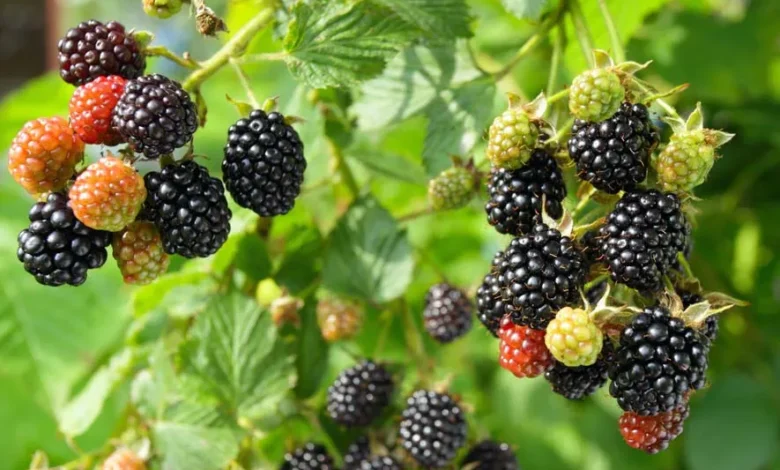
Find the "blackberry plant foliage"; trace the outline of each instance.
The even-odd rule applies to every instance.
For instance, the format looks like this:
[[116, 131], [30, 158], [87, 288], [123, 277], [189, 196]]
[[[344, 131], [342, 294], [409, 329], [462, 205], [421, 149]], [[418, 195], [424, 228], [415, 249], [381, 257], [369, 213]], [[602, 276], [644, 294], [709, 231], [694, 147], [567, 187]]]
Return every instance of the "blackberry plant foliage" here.
[[[636, 36], [646, 14], [639, 2], [622, 2], [620, 17], [609, 16], [615, 1], [593, 2], [489, 2], [485, 0], [363, 0], [230, 2], [223, 19], [221, 3], [208, 0], [100, 0], [114, 17], [91, 19], [61, 1], [61, 17], [75, 19], [59, 41], [46, 40], [59, 61], [53, 74], [3, 98], [3, 116], [8, 117], [8, 178], [0, 178], [3, 205], [0, 244], [10, 254], [0, 271], [0, 348], [3, 361], [0, 400], [12, 413], [0, 413], [17, 432], [2, 459], [10, 468], [129, 469], [273, 468], [290, 470], [452, 468], [507, 470], [560, 467], [561, 443], [547, 439], [541, 452], [528, 440], [550, 400], [614, 401], [624, 414], [607, 422], [592, 412], [601, 437], [650, 453], [661, 452], [683, 432], [686, 419], [708, 412], [701, 396], [728, 374], [709, 374], [724, 348], [741, 334], [724, 315], [740, 302], [698, 281], [721, 280], [749, 293], [772, 268], [769, 219], [746, 206], [772, 189], [759, 187], [760, 171], [731, 176], [719, 163], [732, 135], [713, 128], [691, 94], [712, 95], [700, 73], [686, 86], [656, 89], [679, 59], [671, 54], [661, 67], [626, 60], [623, 43]], [[710, 236], [693, 239], [694, 229], [716, 234], [713, 211], [738, 208], [738, 241], [714, 256]], [[535, 400], [524, 416], [503, 412], [515, 380], [536, 380], [549, 399]], [[716, 123], [735, 123], [766, 111], [760, 105], [743, 114], [729, 95], [721, 98]], [[765, 160], [760, 119], [751, 119], [751, 146], [739, 168]], [[746, 324], [756, 344], [739, 352], [742, 365], [765, 353], [764, 329]], [[722, 62], [750, 79], [742, 58], [714, 63], [711, 76], [724, 77]], [[134, 21], [142, 11], [154, 17], [157, 39]], [[91, 442], [76, 453], [52, 439], [55, 429], [67, 444]], [[675, 5], [669, 20], [684, 18], [685, 5]], [[646, 54], [653, 39], [644, 37], [635, 49]], [[718, 272], [725, 255], [733, 272]], [[618, 466], [635, 466], [628, 452]]]

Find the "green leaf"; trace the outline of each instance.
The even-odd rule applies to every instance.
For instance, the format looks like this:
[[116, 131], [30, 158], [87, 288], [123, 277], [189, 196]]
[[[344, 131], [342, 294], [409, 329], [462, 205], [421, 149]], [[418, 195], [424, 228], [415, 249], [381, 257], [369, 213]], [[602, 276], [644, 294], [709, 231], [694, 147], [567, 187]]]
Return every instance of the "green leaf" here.
[[537, 20], [541, 17], [544, 12], [550, 9], [550, 0], [502, 0], [504, 7], [511, 13], [520, 19]]
[[295, 388], [296, 395], [302, 399], [308, 398], [316, 393], [327, 371], [329, 346], [322, 336], [316, 317], [316, 300], [313, 296], [305, 300], [304, 308], [300, 312], [301, 324], [297, 338], [297, 347], [296, 364], [297, 374], [299, 378]]
[[143, 415], [150, 419], [162, 419], [165, 411], [169, 405], [176, 401], [177, 392], [179, 388], [176, 376], [165, 346], [165, 342], [160, 341], [156, 346], [149, 358], [149, 368], [138, 373], [133, 381], [131, 389], [131, 399], [133, 403]]
[[255, 280], [261, 280], [267, 277], [271, 274], [272, 266], [270, 257], [265, 242], [258, 236], [252, 233], [248, 233], [239, 241], [238, 253], [235, 260], [236, 267], [245, 273], [251, 278]]
[[211, 391], [233, 414], [251, 419], [257, 418], [266, 412], [272, 411], [273, 407], [295, 383], [293, 359], [284, 343], [279, 339], [269, 313], [262, 310], [254, 300], [236, 293], [213, 298], [205, 312], [200, 314], [193, 328], [193, 341], [187, 349], [184, 359], [192, 373], [203, 381]]
[[197, 286], [201, 292], [209, 293], [211, 291], [206, 286], [210, 280], [208, 273], [199, 271], [188, 271], [184, 270], [166, 274], [157, 279], [154, 283], [141, 287], [135, 290], [133, 300], [133, 304], [134, 316], [139, 317], [144, 316], [153, 310], [164, 306], [169, 297], [172, 299], [174, 304], [190, 298], [172, 294], [178, 293], [178, 289], [185, 288], [189, 286]]
[[756, 221], [751, 221], [742, 225], [735, 238], [734, 243], [734, 251], [732, 277], [732, 281], [734, 285], [740, 292], [745, 293], [752, 292], [755, 284], [756, 270], [757, 270], [761, 248], [760, 237], [761, 239], [761, 227]]
[[114, 356], [107, 365], [98, 370], [90, 379], [82, 391], [63, 408], [57, 412], [57, 417], [60, 431], [67, 436], [74, 437], [81, 435], [93, 424], [100, 414], [106, 401], [111, 393], [125, 380], [132, 367], [133, 357], [133, 350], [125, 349]]
[[394, 57], [388, 64], [382, 75], [369, 81], [362, 86], [360, 99], [354, 104], [353, 110], [357, 114], [359, 126], [363, 129], [379, 129], [412, 116], [424, 110], [426, 106], [434, 100], [441, 91], [464, 82], [477, 78], [481, 73], [474, 65], [465, 47], [465, 43], [460, 43], [458, 48], [449, 45], [432, 48], [421, 46], [411, 47]]
[[780, 428], [778, 424], [777, 415], [769, 412], [773, 407], [767, 391], [752, 379], [742, 376], [720, 377], [719, 379], [700, 401], [694, 402], [691, 415], [685, 425], [684, 441], [686, 461], [692, 470], [728, 470], [738, 468], [742, 470], [756, 470], [765, 467], [777, 450], [777, 444], [780, 439]]
[[411, 250], [405, 231], [399, 228], [394, 218], [371, 197], [367, 196], [356, 200], [350, 208], [339, 221], [329, 237], [326, 252], [323, 273], [324, 286], [337, 293], [383, 303], [402, 295], [410, 282], [414, 265], [411, 254]]
[[350, 158], [357, 161], [369, 170], [376, 174], [393, 180], [406, 182], [411, 184], [426, 185], [428, 180], [424, 170], [418, 162], [414, 162], [395, 154], [381, 150], [377, 145], [372, 145], [368, 142], [364, 142], [349, 149], [347, 155]]
[[286, 61], [295, 76], [315, 88], [350, 86], [380, 73], [386, 61], [404, 47], [416, 33], [412, 27], [390, 11], [364, 1], [346, 5], [336, 2], [318, 2], [313, 5], [301, 2], [293, 8], [293, 18], [284, 41], [284, 47], [287, 52]]
[[444, 91], [425, 112], [429, 120], [423, 151], [423, 162], [429, 176], [434, 176], [451, 166], [451, 155], [468, 156], [481, 137], [492, 116], [492, 106], [496, 90], [493, 82], [486, 80], [477, 80], [452, 90]]
[[72, 85], [65, 83], [56, 72], [52, 72], [28, 82], [22, 87], [6, 96], [0, 104], [0, 114], [3, 118], [3, 124], [0, 128], [0, 148], [7, 148], [16, 134], [26, 122], [41, 117], [68, 116], [68, 104], [74, 89]]
[[310, 227], [294, 227], [287, 238], [284, 256], [274, 277], [278, 284], [286, 288], [291, 294], [296, 295], [311, 285], [317, 277], [321, 269], [321, 262], [323, 246], [323, 240], [318, 230]]
[[471, 33], [469, 25], [470, 18], [468, 8], [464, 0], [372, 0], [378, 4], [383, 5], [391, 10], [407, 22], [414, 25], [424, 34], [434, 40], [445, 40], [460, 37], [470, 37]]
[[166, 470], [184, 469], [191, 470], [215, 470], [224, 468], [239, 452], [239, 437], [234, 430], [227, 428], [210, 428], [199, 426], [165, 422], [161, 422], [154, 426], [152, 435], [155, 449], [163, 455], [162, 468]]

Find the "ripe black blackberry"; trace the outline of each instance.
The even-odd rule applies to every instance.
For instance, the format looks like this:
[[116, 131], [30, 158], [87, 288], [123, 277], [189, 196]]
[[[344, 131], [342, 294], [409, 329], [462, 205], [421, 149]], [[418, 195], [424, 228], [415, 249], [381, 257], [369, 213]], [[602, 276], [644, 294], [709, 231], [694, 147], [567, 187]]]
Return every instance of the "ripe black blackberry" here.
[[151, 159], [155, 159], [164, 154], [168, 154], [190, 142], [198, 126], [197, 111], [187, 92], [183, 90], [179, 83], [159, 74], [155, 74], [140, 77], [127, 83], [124, 93], [114, 109], [112, 117], [112, 126], [133, 149]]
[[[389, 456], [374, 456], [364, 460], [362, 460], [357, 467], [352, 467], [356, 470], [403, 470], [403, 467], [393, 458]], [[348, 470], [346, 467], [344, 470]]]
[[252, 210], [261, 216], [268, 217], [285, 214], [293, 208], [296, 199], [300, 193], [307, 163], [304, 157], [304, 146], [295, 129], [285, 122], [284, 116], [277, 112], [266, 113], [261, 110], [254, 110], [248, 118], [238, 120], [228, 131], [228, 140], [224, 150], [223, 177], [226, 187], [238, 205]]
[[407, 400], [406, 407], [403, 412], [399, 431], [402, 446], [414, 460], [423, 466], [436, 468], [448, 465], [465, 442], [467, 434], [467, 425], [461, 409], [449, 395], [425, 390], [417, 390]]
[[570, 400], [579, 400], [594, 393], [606, 383], [608, 376], [608, 366], [612, 359], [614, 349], [609, 339], [605, 339], [600, 355], [596, 362], [590, 366], [568, 367], [560, 362], [556, 361], [554, 366], [545, 373], [545, 377], [552, 387], [553, 391]]
[[[719, 315], [714, 315], [707, 317], [699, 332], [708, 344], [712, 344], [717, 337], [719, 329]], [[699, 294], [685, 290], [677, 289], [677, 294], [681, 297], [684, 309], [692, 305], [706, 300]]]
[[462, 290], [442, 282], [431, 287], [425, 297], [424, 322], [425, 328], [434, 339], [442, 343], [448, 343], [468, 332], [472, 325], [472, 313], [473, 307], [468, 297]]
[[192, 161], [186, 161], [181, 163], [166, 166], [159, 172], [149, 172], [144, 178], [148, 195], [139, 219], [153, 222], [160, 231], [164, 250], [169, 254], [178, 254], [188, 258], [199, 257], [207, 257], [215, 253], [226, 242], [230, 229], [230, 219], [232, 215], [227, 203], [222, 182], [210, 176], [206, 168]]
[[329, 387], [327, 397], [327, 411], [331, 418], [338, 423], [348, 427], [361, 426], [366, 426], [379, 416], [389, 403], [394, 389], [394, 385], [391, 375], [384, 367], [369, 360], [365, 360], [355, 366], [342, 371], [333, 384]]
[[542, 202], [544, 197], [546, 213], [554, 219], [560, 218], [563, 213], [562, 201], [566, 196], [566, 189], [561, 172], [554, 158], [544, 149], [536, 149], [527, 163], [518, 169], [510, 170], [499, 168], [493, 171], [488, 185], [489, 199], [485, 207], [488, 221], [501, 234], [522, 235], [529, 232], [534, 225], [541, 222]]
[[332, 458], [328, 453], [324, 446], [310, 442], [292, 452], [285, 455], [280, 470], [334, 470], [338, 467], [336, 467]]
[[569, 237], [565, 237], [557, 230], [538, 223], [526, 236], [514, 238], [503, 253], [497, 266], [498, 280], [506, 310], [514, 323], [536, 329], [544, 329], [560, 308], [580, 301], [579, 290], [583, 283], [585, 274], [582, 256]]
[[500, 286], [498, 276], [492, 271], [484, 277], [483, 282], [478, 289], [476, 294], [477, 316], [479, 320], [492, 335], [498, 338], [498, 331], [501, 319], [505, 313], [505, 307], [502, 299]]
[[123, 25], [115, 21], [104, 24], [95, 20], [90, 20], [79, 24], [78, 26], [67, 31], [66, 35], [58, 43], [58, 58], [61, 76], [65, 82], [78, 86], [85, 84], [100, 76], [118, 75], [127, 79], [133, 79], [143, 74], [146, 66], [146, 60], [137, 43], [133, 37], [127, 33]]
[[45, 202], [37, 202], [29, 212], [30, 226], [21, 231], [18, 237], [17, 257], [24, 265], [25, 270], [34, 276], [38, 283], [49, 286], [60, 286], [66, 284], [77, 286], [83, 284], [86, 280], [88, 270], [102, 267], [107, 258], [107, 246], [111, 245], [112, 233], [91, 229], [77, 220], [68, 202], [68, 197], [61, 193], [51, 193]]
[[647, 177], [648, 160], [653, 148], [659, 141], [658, 132], [650, 121], [647, 108], [643, 105], [624, 102], [613, 116], [603, 122], [589, 122], [575, 119], [568, 145], [569, 154], [576, 164], [579, 177], [589, 182], [598, 189], [608, 193], [615, 194], [621, 191], [633, 189]]
[[610, 393], [624, 410], [631, 411], [643, 416], [652, 415], [670, 411], [684, 402], [689, 391], [703, 388], [706, 379], [705, 375], [708, 364], [708, 350], [694, 330], [684, 324], [683, 320], [672, 316], [666, 308], [659, 306], [644, 308], [621, 334], [620, 343], [610, 364], [609, 375], [611, 380]]
[[344, 466], [343, 470], [358, 470], [363, 461], [371, 458], [371, 451], [369, 439], [365, 436], [359, 437], [349, 445], [345, 454], [344, 455]]
[[473, 466], [467, 467], [472, 470], [520, 470], [516, 457], [510, 446], [506, 443], [489, 440], [483, 440], [472, 447], [460, 465], [464, 467], [470, 464]]
[[662, 279], [677, 262], [677, 254], [685, 249], [690, 233], [690, 226], [680, 208], [680, 200], [676, 195], [651, 189], [628, 192], [623, 195], [607, 218], [606, 224], [600, 229], [601, 251], [614, 281], [642, 291], [658, 291], [662, 286]]

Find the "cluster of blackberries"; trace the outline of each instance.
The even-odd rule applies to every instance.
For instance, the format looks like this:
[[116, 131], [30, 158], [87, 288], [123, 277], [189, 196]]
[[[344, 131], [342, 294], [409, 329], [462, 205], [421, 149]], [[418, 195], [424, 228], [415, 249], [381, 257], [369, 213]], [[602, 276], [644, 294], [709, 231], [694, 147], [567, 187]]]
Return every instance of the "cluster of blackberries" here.
[[[9, 154], [9, 172], [33, 197], [48, 196], [47, 202], [36, 204], [30, 212], [30, 227], [19, 234], [18, 256], [28, 271], [43, 285], [79, 285], [86, 280], [87, 270], [101, 267], [107, 259], [106, 246], [113, 244], [114, 254], [126, 283], [150, 283], [168, 268], [168, 255], [177, 254], [188, 258], [207, 257], [217, 252], [229, 237], [231, 216], [225, 188], [237, 203], [266, 218], [290, 212], [301, 189], [306, 163], [299, 135], [280, 113], [256, 110], [229, 129], [222, 167], [224, 183], [209, 174], [208, 170], [187, 156], [172, 164], [172, 152], [191, 143], [198, 126], [198, 109], [180, 83], [160, 74], [145, 75], [146, 61], [143, 46], [119, 22], [102, 23], [91, 19], [68, 31], [58, 45], [61, 78], [77, 87], [69, 103], [69, 118], [42, 118], [28, 122], [13, 140]], [[127, 144], [116, 156], [110, 153], [81, 171], [78, 167], [83, 161], [85, 144], [114, 145]], [[161, 169], [141, 176], [134, 167], [136, 153], [148, 160], [161, 160]]]

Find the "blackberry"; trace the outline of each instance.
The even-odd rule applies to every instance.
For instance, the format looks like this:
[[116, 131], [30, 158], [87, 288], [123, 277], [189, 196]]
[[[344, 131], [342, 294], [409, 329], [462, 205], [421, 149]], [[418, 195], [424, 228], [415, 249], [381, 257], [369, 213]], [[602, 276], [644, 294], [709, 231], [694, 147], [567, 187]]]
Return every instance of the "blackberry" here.
[[658, 291], [662, 286], [662, 279], [677, 262], [677, 254], [686, 248], [690, 234], [690, 227], [680, 208], [680, 200], [676, 195], [652, 190], [638, 190], [624, 194], [608, 217], [605, 225], [600, 229], [601, 251], [608, 265], [612, 280], [642, 291]]
[[431, 287], [425, 296], [424, 325], [429, 334], [437, 341], [443, 343], [448, 343], [468, 332], [472, 325], [472, 313], [473, 307], [468, 297], [462, 290], [445, 283], [441, 283]]
[[210, 176], [206, 168], [199, 165], [193, 161], [186, 161], [179, 164], [166, 166], [159, 172], [151, 172], [145, 175], [144, 179], [148, 195], [139, 219], [153, 222], [160, 230], [164, 250], [169, 254], [178, 254], [188, 258], [211, 256], [226, 242], [230, 229], [231, 212], [228, 207], [221, 181]]
[[324, 446], [310, 442], [292, 452], [285, 455], [280, 470], [334, 470], [336, 467], [331, 456], [328, 453]]
[[223, 178], [227, 189], [237, 204], [245, 208], [249, 208], [261, 216], [270, 217], [288, 213], [293, 207], [296, 199], [300, 194], [307, 162], [304, 156], [304, 146], [295, 129], [285, 122], [284, 116], [277, 112], [266, 113], [261, 110], [254, 110], [248, 118], [238, 120], [228, 131], [228, 139], [224, 151], [224, 159], [222, 164]]
[[45, 202], [37, 202], [29, 212], [30, 226], [19, 234], [17, 256], [24, 265], [25, 270], [34, 276], [38, 283], [49, 286], [60, 286], [66, 284], [77, 286], [83, 284], [86, 280], [88, 270], [101, 267], [107, 259], [107, 248], [111, 243], [112, 233], [91, 229], [78, 220], [70, 207], [68, 197], [61, 193], [51, 193]]
[[577, 246], [582, 254], [585, 265], [589, 269], [600, 261], [601, 257], [600, 249], [601, 241], [599, 237], [599, 231], [595, 229], [583, 234], [579, 239], [575, 240]]
[[683, 425], [689, 414], [689, 408], [687, 403], [681, 403], [672, 410], [655, 416], [640, 416], [632, 412], [624, 412], [619, 419], [619, 426], [620, 432], [626, 443], [633, 448], [652, 454], [665, 450], [671, 441], [678, 437], [683, 432]]
[[344, 455], [344, 463], [343, 470], [358, 470], [363, 461], [371, 458], [371, 452], [369, 439], [365, 436], [361, 436], [349, 445], [345, 454]]
[[348, 427], [361, 426], [366, 426], [379, 416], [389, 403], [394, 389], [394, 385], [391, 375], [384, 367], [369, 360], [366, 360], [353, 367], [344, 370], [329, 388], [327, 395], [327, 410], [331, 418], [338, 423]]
[[560, 362], [556, 361], [553, 367], [545, 372], [545, 378], [550, 384], [554, 392], [561, 395], [570, 400], [579, 400], [594, 393], [604, 385], [608, 378], [608, 366], [615, 351], [611, 343], [607, 338], [604, 342], [602, 351], [596, 362], [590, 366], [568, 367]]
[[649, 155], [659, 139], [658, 132], [650, 121], [647, 108], [643, 105], [624, 102], [618, 111], [608, 119], [600, 122], [589, 122], [575, 119], [568, 145], [569, 154], [576, 164], [579, 177], [589, 182], [598, 189], [611, 194], [632, 189], [646, 179]]
[[555, 359], [545, 345], [545, 330], [540, 330], [512, 323], [510, 316], [506, 315], [501, 321], [499, 332], [499, 365], [519, 378], [532, 378], [540, 375], [553, 366]]
[[137, 43], [131, 35], [127, 33], [123, 25], [115, 21], [104, 24], [96, 20], [88, 20], [67, 31], [66, 35], [58, 43], [58, 58], [61, 76], [65, 82], [78, 86], [89, 82], [101, 76], [117, 75], [127, 79], [134, 79], [143, 74], [146, 66], [146, 60]]
[[[713, 315], [707, 317], [700, 331], [700, 333], [705, 341], [709, 344], [713, 343], [717, 337], [719, 330], [719, 315]], [[684, 290], [677, 289], [677, 293], [680, 297], [683, 304], [683, 308], [687, 308], [691, 305], [701, 302], [705, 300], [700, 294]]]
[[477, 291], [476, 297], [477, 311], [477, 316], [479, 320], [492, 335], [498, 338], [498, 331], [501, 319], [505, 312], [504, 304], [501, 295], [501, 289], [496, 275], [492, 272], [484, 277], [483, 282]]
[[516, 457], [510, 446], [506, 443], [489, 440], [483, 440], [472, 447], [462, 462], [461, 466], [465, 467], [470, 464], [473, 466], [467, 467], [471, 470], [520, 470]]
[[449, 395], [425, 390], [417, 390], [407, 400], [406, 407], [403, 412], [399, 432], [403, 448], [421, 465], [427, 467], [442, 467], [448, 465], [465, 442], [467, 434], [467, 425], [462, 410]]
[[375, 456], [368, 459], [361, 461], [359, 465], [354, 470], [402, 470], [403, 468], [395, 459], [389, 456]]
[[537, 329], [544, 329], [560, 308], [579, 301], [579, 290], [584, 280], [584, 265], [581, 253], [576, 248], [570, 238], [562, 236], [559, 231], [538, 223], [528, 235], [513, 239], [503, 254], [497, 267], [503, 302], [514, 323]]
[[683, 320], [672, 316], [668, 310], [660, 306], [644, 308], [622, 332], [614, 360], [610, 364], [609, 376], [611, 380], [610, 393], [625, 411], [632, 411], [642, 416], [653, 415], [673, 410], [676, 406], [684, 403], [686, 395], [692, 390], [701, 389], [705, 384], [705, 375], [708, 364], [708, 348], [703, 344], [694, 330], [685, 326]]
[[147, 158], [155, 159], [164, 154], [168, 154], [190, 142], [198, 126], [197, 113], [195, 105], [179, 83], [159, 74], [153, 74], [129, 81], [122, 96], [114, 109], [112, 117], [112, 126], [131, 147], [135, 151], [144, 154]]
[[485, 207], [489, 224], [495, 227], [498, 232], [504, 234], [521, 235], [529, 232], [534, 225], [541, 222], [542, 200], [545, 200], [545, 212], [551, 217], [558, 220], [563, 214], [562, 202], [565, 198], [567, 193], [561, 172], [554, 158], [545, 150], [535, 149], [528, 163], [518, 169], [510, 170], [499, 168], [493, 170], [488, 186], [490, 198]]

